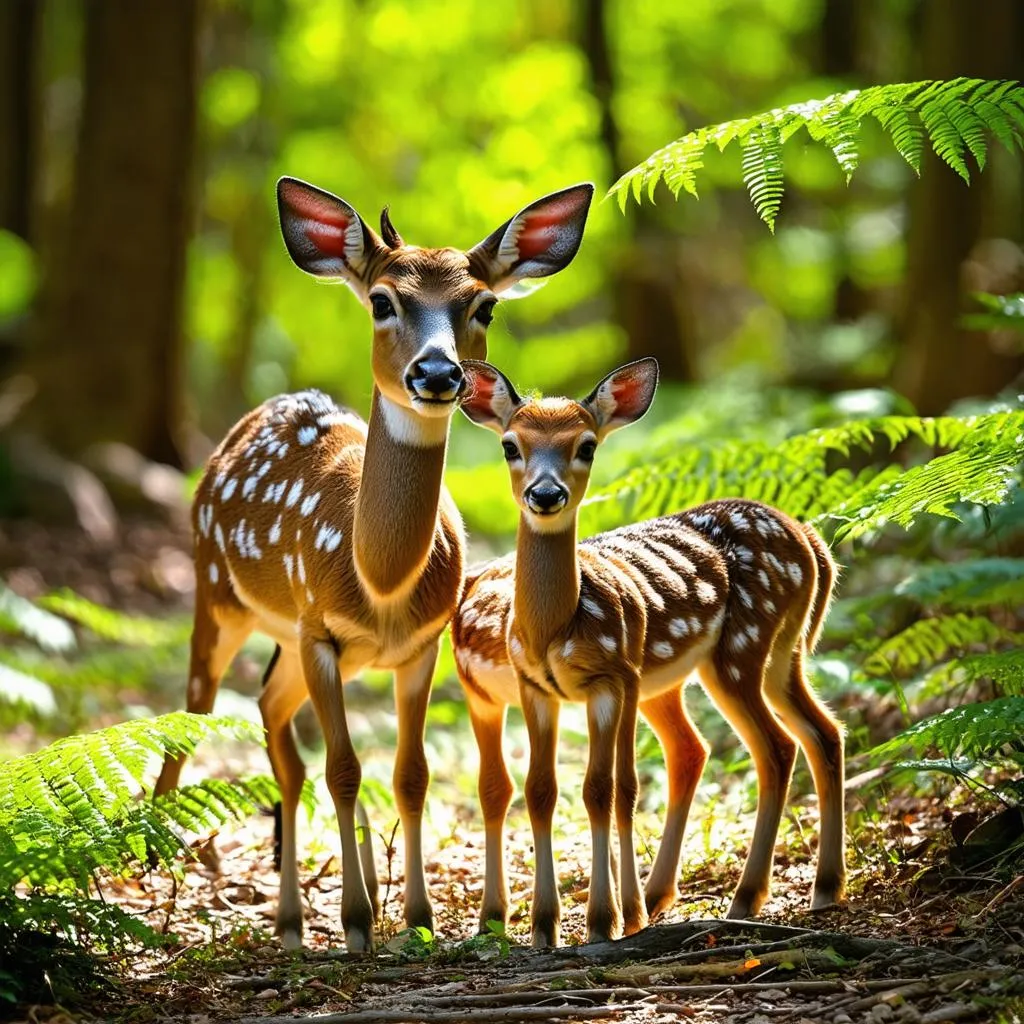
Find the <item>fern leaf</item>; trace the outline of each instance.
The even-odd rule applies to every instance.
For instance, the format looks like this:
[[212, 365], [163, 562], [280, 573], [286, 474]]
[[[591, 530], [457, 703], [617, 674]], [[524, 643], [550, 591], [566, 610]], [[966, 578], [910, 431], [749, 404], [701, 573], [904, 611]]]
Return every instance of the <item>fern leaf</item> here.
[[0, 630], [26, 636], [46, 651], [56, 653], [69, 651], [76, 646], [75, 633], [64, 620], [39, 608], [31, 602], [15, 594], [0, 582]]
[[187, 636], [190, 626], [184, 620], [174, 623], [137, 616], [130, 616], [94, 603], [66, 588], [39, 600], [42, 607], [79, 623], [101, 638], [123, 644], [137, 646], [152, 646], [169, 643]]
[[904, 676], [950, 657], [954, 653], [980, 645], [989, 646], [1004, 643], [1022, 643], [1024, 636], [999, 626], [986, 617], [967, 616], [963, 613], [920, 620], [899, 633], [885, 640], [865, 659], [862, 667], [868, 674], [885, 676], [891, 673]]
[[925, 719], [913, 725], [888, 741], [875, 747], [870, 753], [875, 761], [884, 761], [909, 749], [918, 757], [934, 747], [950, 759], [959, 756], [975, 759], [993, 759], [1006, 745], [1019, 744], [1024, 733], [1024, 697], [1010, 696], [986, 702], [961, 705]]
[[930, 607], [954, 607], [965, 610], [975, 610], [1005, 603], [1016, 605], [1024, 604], [1024, 558], [978, 558], [956, 563], [945, 562], [921, 566], [897, 585], [895, 592]]
[[1001, 693], [1009, 696], [1024, 697], [1024, 650], [1015, 650], [967, 655], [941, 665], [928, 674], [921, 692], [923, 700], [932, 695], [938, 696], [957, 688], [964, 688], [984, 681], [993, 684]]
[[743, 142], [743, 179], [759, 217], [774, 231], [775, 220], [781, 205], [784, 190], [781, 153], [782, 141], [777, 128], [764, 126], [751, 133]]

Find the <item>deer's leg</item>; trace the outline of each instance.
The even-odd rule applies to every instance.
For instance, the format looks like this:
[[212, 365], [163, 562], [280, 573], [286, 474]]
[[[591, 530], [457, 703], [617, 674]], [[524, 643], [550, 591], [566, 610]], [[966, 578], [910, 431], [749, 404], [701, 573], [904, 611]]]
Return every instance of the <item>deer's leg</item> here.
[[[220, 681], [235, 656], [254, 628], [254, 615], [233, 599], [230, 603], [219, 604], [215, 611], [201, 592], [197, 597], [190, 651], [189, 681], [186, 696], [186, 708], [189, 712], [207, 714], [212, 710]], [[154, 795], [159, 796], [177, 788], [185, 757], [166, 756], [154, 790]]]
[[479, 930], [482, 934], [488, 932], [488, 923], [495, 920], [503, 926], [507, 923], [509, 897], [504, 858], [504, 831], [507, 814], [513, 793], [513, 785], [504, 760], [502, 745], [507, 706], [499, 703], [491, 703], [467, 688], [466, 692], [470, 716], [479, 752], [480, 763], [479, 770], [478, 791], [485, 827], [486, 869]]
[[429, 771], [423, 745], [426, 713], [438, 650], [436, 639], [415, 659], [395, 670], [394, 681], [398, 731], [396, 756], [393, 779], [396, 798], [405, 840], [405, 921], [409, 927], [425, 927], [433, 931], [433, 914], [427, 891], [422, 852], [422, 819], [429, 776]]
[[552, 821], [558, 793], [556, 767], [559, 703], [546, 697], [531, 686], [520, 682], [524, 715], [530, 740], [530, 761], [525, 786], [525, 796], [533, 831], [535, 858], [535, 876], [531, 919], [532, 945], [536, 947], [557, 946], [559, 939], [560, 905], [552, 843]]
[[308, 624], [304, 622], [300, 624], [300, 651], [303, 671], [310, 696], [324, 734], [326, 746], [326, 781], [336, 808], [341, 843], [343, 884], [341, 918], [349, 952], [368, 952], [373, 946], [373, 911], [364, 877], [355, 819], [355, 810], [361, 778], [361, 768], [352, 744], [345, 713], [342, 681], [338, 667], [338, 652], [324, 629], [316, 622]]
[[[589, 745], [588, 764], [584, 780], [583, 799], [589, 817], [592, 836], [592, 861], [587, 910], [588, 942], [604, 941], [618, 936], [621, 930], [621, 911], [616, 887], [612, 884], [611, 861], [611, 815], [615, 792], [615, 764], [619, 727], [623, 712], [623, 699], [621, 693], [603, 687], [592, 693], [587, 702]], [[629, 872], [629, 864], [622, 864], [622, 873]]]
[[807, 681], [804, 669], [803, 639], [797, 641], [792, 658], [769, 667], [766, 691], [771, 704], [788, 730], [796, 737], [808, 760], [819, 804], [820, 830], [817, 869], [811, 908], [815, 910], [835, 905], [843, 900], [845, 892], [844, 738], [842, 730], [827, 708], [816, 696]]
[[303, 919], [297, 859], [296, 822], [298, 805], [306, 775], [305, 768], [296, 746], [292, 725], [294, 715], [308, 697], [301, 661], [297, 653], [280, 649], [266, 682], [259, 703], [267, 738], [267, 749], [273, 772], [281, 794], [280, 833], [280, 889], [275, 928], [285, 949], [296, 949], [302, 946]]
[[[634, 840], [634, 821], [639, 785], [636, 768], [636, 719], [638, 703], [638, 683], [632, 682], [625, 690], [617, 737], [615, 768], [615, 810], [621, 857], [620, 879], [616, 879], [616, 889], [620, 885], [624, 932], [629, 936], [647, 925], [646, 907], [642, 898]], [[614, 858], [612, 858], [612, 873], [615, 874]]]
[[655, 733], [663, 749], [668, 777], [668, 802], [662, 838], [646, 887], [646, 908], [652, 918], [670, 909], [678, 895], [677, 883], [683, 838], [691, 803], [708, 758], [708, 746], [697, 731], [687, 713], [683, 699], [684, 687], [680, 686], [641, 704], [639, 709]]
[[[757, 772], [758, 796], [754, 833], [742, 876], [728, 912], [728, 918], [747, 918], [758, 913], [768, 895], [775, 843], [796, 755], [796, 743], [782, 727], [766, 702], [762, 688], [763, 662], [747, 657], [741, 670], [735, 661], [724, 661], [717, 652], [714, 664], [707, 662], [699, 668], [701, 678], [709, 695], [737, 733], [751, 755]], [[736, 680], [734, 670], [742, 672], [740, 680]]]

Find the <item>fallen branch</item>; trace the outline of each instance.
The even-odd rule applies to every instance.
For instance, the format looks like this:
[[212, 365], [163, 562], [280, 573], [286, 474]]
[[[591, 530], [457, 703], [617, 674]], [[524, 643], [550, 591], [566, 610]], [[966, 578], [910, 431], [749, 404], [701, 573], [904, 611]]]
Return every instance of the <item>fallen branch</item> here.
[[662, 963], [657, 965], [641, 964], [604, 972], [603, 980], [638, 983], [649, 982], [657, 978], [674, 978], [700, 976], [727, 977], [737, 974], [748, 973], [760, 967], [790, 964], [796, 967], [835, 967], [834, 960], [826, 954], [796, 947], [769, 952], [747, 958], [719, 963], [680, 964]]
[[596, 1020], [612, 1018], [627, 1010], [636, 1009], [636, 1004], [619, 1004], [602, 1007], [590, 1007], [568, 1006], [516, 1009], [514, 1018], [510, 1018], [508, 1007], [493, 1010], [479, 1009], [460, 1013], [449, 1011], [435, 1013], [412, 1007], [407, 1010], [373, 1010], [300, 1017], [292, 1016], [254, 1017], [242, 1018], [248, 1024], [325, 1024], [436, 1024], [458, 1024], [462, 1022], [507, 1022], [513, 1019], [517, 1021], [580, 1020]]

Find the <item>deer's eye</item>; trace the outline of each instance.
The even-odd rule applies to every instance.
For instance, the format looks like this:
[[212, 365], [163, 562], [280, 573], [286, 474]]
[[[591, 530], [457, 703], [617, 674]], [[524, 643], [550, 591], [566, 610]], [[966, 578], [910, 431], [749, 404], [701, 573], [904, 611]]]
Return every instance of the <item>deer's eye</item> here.
[[596, 441], [588, 440], [582, 443], [577, 450], [576, 458], [584, 462], [592, 462], [596, 451], [597, 445]]
[[487, 300], [478, 307], [474, 314], [474, 318], [480, 323], [485, 326], [489, 325], [493, 319], [494, 310], [496, 305], [496, 300]]
[[517, 460], [521, 457], [519, 450], [515, 442], [510, 440], [506, 440], [502, 442], [505, 459], [510, 462]]
[[373, 319], [380, 321], [385, 320], [395, 315], [394, 307], [391, 301], [386, 295], [378, 294], [370, 296]]

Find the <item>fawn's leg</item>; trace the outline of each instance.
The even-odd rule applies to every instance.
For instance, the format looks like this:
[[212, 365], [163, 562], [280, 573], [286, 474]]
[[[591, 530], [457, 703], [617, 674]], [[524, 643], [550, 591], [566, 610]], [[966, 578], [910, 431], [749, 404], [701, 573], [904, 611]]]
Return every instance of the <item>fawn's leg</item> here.
[[[704, 686], [716, 705], [735, 730], [750, 753], [756, 768], [758, 784], [758, 799], [754, 833], [742, 875], [727, 916], [731, 918], [747, 918], [759, 911], [768, 895], [775, 844], [795, 758], [796, 744], [780, 724], [766, 702], [762, 688], [763, 661], [746, 660], [746, 673], [738, 682], [716, 656], [715, 663], [706, 662], [699, 670]], [[729, 679], [729, 685], [724, 684], [723, 677]]]
[[[589, 817], [592, 836], [592, 861], [587, 911], [588, 942], [602, 941], [617, 937], [621, 930], [621, 912], [617, 889], [612, 883], [611, 860], [611, 814], [615, 791], [616, 751], [620, 723], [623, 713], [623, 697], [621, 692], [602, 687], [592, 693], [587, 702], [587, 714], [589, 734], [589, 758], [584, 783], [583, 798]], [[620, 867], [625, 874], [630, 870], [628, 862]]]
[[645, 895], [648, 914], [653, 918], [671, 909], [678, 895], [677, 883], [683, 841], [690, 805], [708, 758], [708, 746], [693, 725], [684, 705], [684, 687], [681, 685], [639, 705], [640, 710], [658, 738], [663, 750], [668, 778], [668, 801], [662, 839], [647, 882]]
[[532, 946], [544, 947], [557, 945], [559, 940], [560, 905], [552, 843], [552, 820], [558, 793], [556, 773], [556, 748], [558, 733], [559, 704], [536, 691], [533, 687], [520, 681], [523, 710], [530, 741], [530, 761], [525, 787], [525, 796], [533, 831], [535, 858], [535, 877], [531, 918]]
[[615, 814], [620, 846], [621, 866], [619, 884], [625, 934], [630, 935], [647, 925], [647, 912], [641, 893], [634, 839], [634, 821], [639, 785], [636, 768], [636, 722], [639, 684], [635, 681], [625, 687], [617, 738], [615, 769]]

